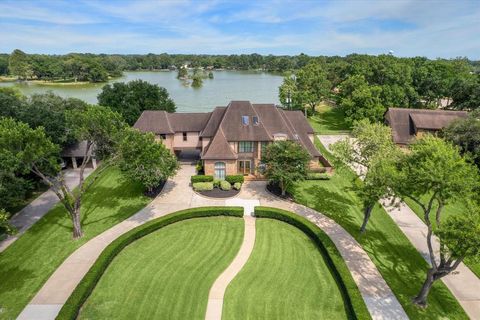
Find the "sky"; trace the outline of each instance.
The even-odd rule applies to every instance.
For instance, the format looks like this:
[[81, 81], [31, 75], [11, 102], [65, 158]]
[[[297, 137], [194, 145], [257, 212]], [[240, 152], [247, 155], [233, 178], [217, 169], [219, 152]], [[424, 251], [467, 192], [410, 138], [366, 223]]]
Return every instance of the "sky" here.
[[471, 59], [480, 59], [480, 0], [465, 1], [461, 0], [399, 0], [365, 1], [361, 0], [327, 1], [279, 1], [275, 0], [241, 1], [193, 0], [161, 1], [146, 0], [134, 1], [115, 0], [93, 1], [84, 0], [66, 1], [53, 1], [0, 0], [0, 52], [8, 53], [17, 48], [29, 53], [63, 54], [73, 52], [138, 54], [155, 53], [234, 54], [250, 53], [288, 55], [303, 53], [311, 55], [345, 55], [353, 53], [382, 54], [392, 51], [395, 56], [425, 56], [431, 58], [444, 58], [467, 57]]

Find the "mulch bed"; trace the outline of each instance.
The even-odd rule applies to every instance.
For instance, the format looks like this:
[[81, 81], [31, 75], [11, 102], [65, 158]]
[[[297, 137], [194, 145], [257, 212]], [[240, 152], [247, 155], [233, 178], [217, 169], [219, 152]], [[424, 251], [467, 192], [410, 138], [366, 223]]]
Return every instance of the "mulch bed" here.
[[160, 194], [164, 187], [166, 183], [166, 181], [164, 181], [159, 184], [161, 185], [159, 185], [153, 189], [151, 190], [153, 191], [148, 191], [148, 190], [144, 192], [144, 195], [151, 198], [154, 198]]
[[240, 191], [240, 190], [231, 189], [231, 190], [226, 191], [222, 190], [219, 188], [214, 188], [213, 190], [207, 191], [203, 191], [197, 192], [200, 194], [206, 197], [217, 198], [228, 198], [236, 196]]
[[274, 195], [283, 199], [290, 200], [294, 199], [291, 196], [287, 191], [285, 196], [282, 196], [281, 191], [281, 189], [278, 184], [270, 183], [268, 183], [266, 187], [267, 191], [268, 191]]

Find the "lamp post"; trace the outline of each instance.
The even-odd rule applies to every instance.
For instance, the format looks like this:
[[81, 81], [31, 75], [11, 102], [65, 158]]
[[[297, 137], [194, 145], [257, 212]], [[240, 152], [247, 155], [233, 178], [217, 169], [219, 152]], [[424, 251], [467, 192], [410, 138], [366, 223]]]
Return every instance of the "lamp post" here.
[[287, 102], [288, 110], [291, 110], [291, 92], [289, 88], [287, 95]]

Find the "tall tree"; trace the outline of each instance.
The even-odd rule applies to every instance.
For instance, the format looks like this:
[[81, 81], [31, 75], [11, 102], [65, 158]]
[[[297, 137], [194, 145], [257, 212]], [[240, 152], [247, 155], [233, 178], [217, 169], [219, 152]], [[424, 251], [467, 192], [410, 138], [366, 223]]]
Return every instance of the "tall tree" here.
[[32, 70], [29, 59], [28, 55], [19, 49], [15, 49], [11, 54], [9, 58], [9, 70], [11, 74], [16, 76], [20, 79], [25, 80], [29, 78], [32, 74]]
[[467, 119], [459, 119], [450, 124], [447, 128], [444, 129], [442, 133], [445, 138], [461, 148], [462, 153], [467, 154], [471, 156], [476, 165], [480, 168], [480, 109], [470, 113]]
[[107, 106], [120, 113], [128, 124], [133, 125], [144, 110], [164, 110], [168, 112], [175, 112], [176, 109], [174, 101], [170, 98], [166, 89], [155, 84], [151, 84], [145, 81], [139, 80], [135, 80], [127, 83], [120, 83], [108, 84], [103, 87], [101, 92], [98, 96], [98, 101], [100, 105]]
[[[424, 220], [427, 226], [427, 245], [429, 253], [430, 268], [427, 272], [426, 278], [419, 293], [414, 299], [414, 303], [421, 306], [427, 306], [427, 297], [434, 282], [452, 273], [465, 258], [473, 254], [478, 254], [479, 235], [478, 230], [478, 222], [471, 230], [471, 226], [464, 226], [467, 231], [455, 230], [459, 225], [461, 221], [474, 220], [474, 214], [478, 208], [468, 212], [466, 217], [461, 218], [462, 212], [454, 212], [455, 219], [443, 225], [442, 214], [446, 204], [453, 201], [467, 203], [471, 202], [475, 197], [474, 191], [478, 186], [480, 178], [477, 168], [465, 161], [453, 145], [437, 137], [426, 135], [411, 145], [409, 153], [404, 155], [403, 159], [399, 164], [399, 169], [394, 182], [394, 188], [398, 195], [404, 198], [409, 198], [421, 207]], [[437, 242], [433, 239], [435, 232], [438, 239], [439, 250], [436, 249]]]
[[307, 65], [298, 71], [296, 75], [296, 85], [298, 98], [302, 105], [310, 107], [312, 114], [315, 113], [315, 109], [318, 104], [328, 98], [331, 88], [331, 84], [327, 77], [327, 73], [324, 67], [320, 64], [315, 62]]
[[[83, 160], [80, 169], [78, 190], [72, 191], [67, 185], [60, 169], [59, 146], [53, 143], [45, 133], [43, 127], [32, 129], [28, 125], [9, 118], [0, 119], [0, 154], [2, 159], [7, 159], [18, 168], [17, 173], [22, 174], [32, 173], [38, 176], [56, 195], [60, 200], [72, 221], [73, 227], [73, 238], [77, 239], [83, 236], [81, 224], [81, 212], [82, 198], [84, 194], [104, 169], [108, 167], [108, 160], [115, 142], [124, 125], [120, 115], [111, 111], [107, 108], [95, 107], [91, 106], [82, 112], [77, 110], [71, 111], [72, 127], [78, 139], [85, 140], [86, 147]], [[104, 164], [92, 174], [89, 182], [85, 184], [84, 171], [92, 156], [93, 145], [97, 146], [96, 155], [104, 160]]]
[[401, 155], [401, 150], [392, 142], [391, 130], [389, 127], [379, 123], [371, 123], [365, 119], [356, 123], [353, 128], [352, 133], [353, 139], [346, 139], [335, 143], [332, 147], [335, 157], [340, 160], [340, 164], [345, 164], [357, 171], [360, 177], [363, 182], [354, 182], [354, 189], [363, 204], [364, 218], [360, 231], [364, 233], [372, 211], [377, 202], [383, 198], [393, 196], [393, 192], [390, 186], [395, 166]]
[[140, 182], [147, 190], [149, 194], [152, 194], [154, 189], [162, 182], [174, 175], [178, 167], [177, 161], [175, 155], [168, 150], [162, 143], [155, 141], [153, 133], [142, 133], [135, 129], [130, 128], [125, 131], [121, 140], [119, 143], [118, 156], [121, 170], [132, 180]]
[[262, 162], [265, 166], [265, 175], [270, 182], [276, 184], [280, 187], [282, 196], [286, 196], [286, 190], [295, 182], [304, 180], [307, 176], [310, 156], [307, 152], [299, 143], [292, 141], [278, 141], [268, 145], [262, 156]]

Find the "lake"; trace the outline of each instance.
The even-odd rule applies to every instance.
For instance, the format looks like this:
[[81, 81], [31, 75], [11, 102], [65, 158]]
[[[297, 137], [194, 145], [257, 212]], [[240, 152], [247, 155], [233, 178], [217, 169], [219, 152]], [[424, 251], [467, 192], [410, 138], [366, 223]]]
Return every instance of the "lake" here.
[[[183, 81], [176, 79], [177, 72], [160, 71], [154, 72], [138, 71], [140, 72], [125, 72], [122, 77], [109, 81], [110, 83], [117, 82], [127, 82], [132, 80], [141, 79], [160, 86], [166, 88], [176, 104], [178, 112], [203, 112], [210, 111], [217, 106], [226, 106], [230, 100], [249, 100], [253, 103], [279, 103], [278, 94], [278, 88], [281, 84], [283, 79], [281, 75], [262, 72], [246, 71], [213, 71], [214, 79], [204, 79], [202, 88], [194, 88], [184, 85]], [[8, 82], [0, 82], [0, 86], [16, 86], [23, 94], [28, 95], [50, 91], [63, 97], [75, 97], [93, 104], [97, 103], [97, 96], [104, 84], [89, 84], [73, 86], [30, 84], [23, 84]]]

